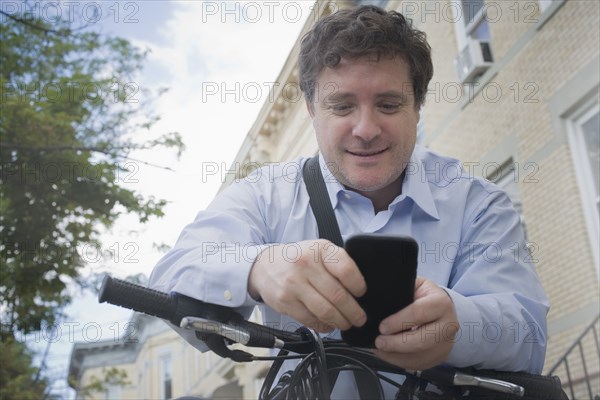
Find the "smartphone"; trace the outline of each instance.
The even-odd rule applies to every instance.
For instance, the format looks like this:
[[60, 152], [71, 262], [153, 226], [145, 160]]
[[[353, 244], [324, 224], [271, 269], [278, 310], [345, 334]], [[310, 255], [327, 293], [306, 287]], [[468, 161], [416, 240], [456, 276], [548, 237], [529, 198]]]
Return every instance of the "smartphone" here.
[[418, 244], [413, 238], [406, 236], [394, 236], [375, 234], [360, 234], [349, 237], [344, 245], [346, 251], [355, 262], [365, 279], [367, 288], [366, 294], [356, 299], [367, 315], [367, 322], [361, 327], [353, 327], [341, 333], [343, 340], [354, 347], [374, 348], [375, 338], [380, 334], [379, 325], [382, 320], [400, 310], [413, 302], [418, 258]]

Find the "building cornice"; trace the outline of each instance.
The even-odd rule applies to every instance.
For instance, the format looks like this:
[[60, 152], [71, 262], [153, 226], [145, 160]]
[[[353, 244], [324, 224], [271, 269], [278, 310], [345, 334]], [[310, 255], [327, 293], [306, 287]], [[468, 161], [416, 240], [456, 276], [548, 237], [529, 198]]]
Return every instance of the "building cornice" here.
[[299, 101], [304, 102], [303, 96], [300, 90], [298, 75], [298, 65], [297, 61], [302, 39], [317, 20], [337, 9], [346, 8], [355, 4], [353, 2], [333, 1], [328, 2], [316, 1], [274, 84], [271, 88], [268, 97], [261, 108], [252, 126], [243, 141], [232, 165], [235, 173], [226, 174], [227, 178], [220, 187], [221, 191], [234, 180], [243, 178], [242, 174], [249, 174], [253, 169], [246, 167], [251, 165], [257, 167], [265, 163], [274, 161], [273, 156], [274, 143], [282, 133], [280, 129], [280, 122], [285, 119], [290, 109]]
[[[134, 328], [131, 335], [126, 334], [124, 337], [117, 339], [116, 338], [94, 342], [79, 342], [74, 344], [71, 353], [68, 371], [68, 384], [71, 386], [79, 382], [86, 369], [105, 366], [105, 359], [112, 354], [111, 361], [111, 366], [116, 360], [120, 364], [126, 364], [135, 362], [144, 345], [147, 341], [148, 337], [170, 330], [167, 324], [153, 317], [134, 312], [126, 325]], [[94, 359], [97, 354], [99, 357]]]

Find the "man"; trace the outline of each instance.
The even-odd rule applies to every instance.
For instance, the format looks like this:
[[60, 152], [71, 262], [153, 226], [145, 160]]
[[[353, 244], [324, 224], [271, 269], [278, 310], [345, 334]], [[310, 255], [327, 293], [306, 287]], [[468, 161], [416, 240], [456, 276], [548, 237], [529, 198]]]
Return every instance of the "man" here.
[[[299, 64], [301, 85], [317, 137], [320, 153], [320, 164], [343, 238], [365, 232], [413, 236], [421, 247], [414, 303], [381, 322], [376, 352], [383, 359], [404, 368], [423, 369], [444, 363], [502, 370], [541, 372], [545, 354], [547, 300], [532, 266], [525, 262], [525, 242], [520, 220], [505, 192], [486, 181], [467, 176], [456, 160], [445, 158], [415, 145], [419, 113], [433, 72], [430, 50], [423, 33], [413, 29], [401, 14], [368, 6], [338, 12], [319, 21], [302, 41]], [[158, 263], [151, 277], [151, 286], [161, 291], [176, 291], [203, 301], [233, 307], [248, 315], [254, 306], [262, 303], [265, 322], [283, 328], [302, 324], [323, 332], [363, 325], [367, 317], [356, 301], [368, 288], [357, 267], [344, 250], [318, 238], [317, 226], [300, 172], [304, 157], [292, 163], [261, 168], [245, 180], [228, 187], [184, 230], [175, 247]]]

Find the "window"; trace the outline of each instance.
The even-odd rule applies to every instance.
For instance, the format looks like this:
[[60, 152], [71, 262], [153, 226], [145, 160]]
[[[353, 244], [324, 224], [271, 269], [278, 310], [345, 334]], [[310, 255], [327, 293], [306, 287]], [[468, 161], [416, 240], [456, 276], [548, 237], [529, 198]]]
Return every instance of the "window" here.
[[106, 400], [110, 400], [119, 399], [121, 396], [121, 390], [120, 392], [121, 387], [118, 385], [113, 384], [109, 384], [107, 387], [105, 394], [105, 398]]
[[168, 399], [172, 398], [172, 365], [170, 356], [164, 356], [160, 359], [161, 367], [161, 381], [162, 399]]
[[597, 269], [600, 276], [598, 243], [600, 239], [599, 229], [600, 207], [600, 105], [597, 99], [593, 99], [578, 109], [567, 121], [568, 137], [575, 165], [575, 171], [582, 200], [582, 204], [592, 250], [594, 254]]
[[491, 42], [490, 24], [487, 18], [487, 8], [484, 0], [461, 0], [459, 1], [454, 1], [452, 9], [454, 15], [456, 39], [459, 52], [455, 60], [458, 76], [461, 83], [474, 83], [492, 64], [493, 60]]
[[461, 0], [461, 4], [463, 13], [465, 28], [466, 35], [472, 38], [480, 40], [488, 41], [491, 39], [489, 27], [489, 24], [485, 17], [484, 0]]

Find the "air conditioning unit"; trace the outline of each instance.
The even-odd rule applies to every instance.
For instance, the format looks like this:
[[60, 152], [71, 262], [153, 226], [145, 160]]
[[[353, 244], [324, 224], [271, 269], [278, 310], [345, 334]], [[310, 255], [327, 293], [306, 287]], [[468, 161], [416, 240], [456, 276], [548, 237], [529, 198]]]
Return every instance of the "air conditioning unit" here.
[[486, 41], [482, 41], [472, 38], [468, 38], [467, 44], [465, 48], [461, 50], [455, 61], [458, 75], [461, 83], [467, 83], [472, 82], [480, 75], [488, 69], [493, 64], [493, 60], [490, 42]]

